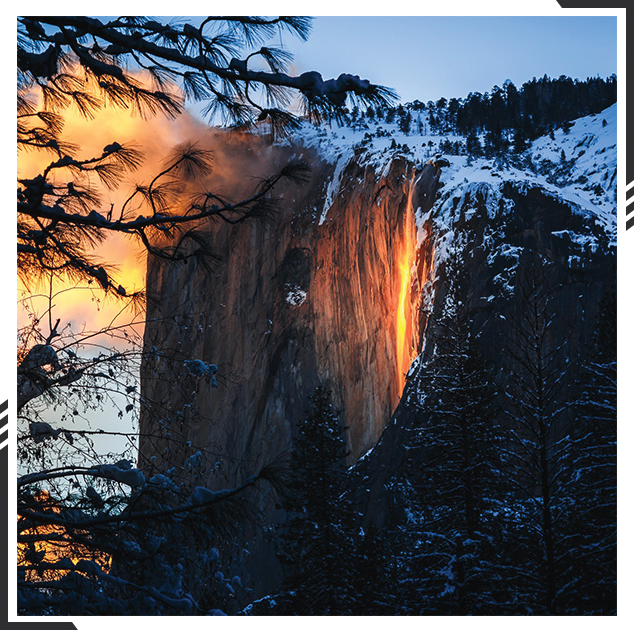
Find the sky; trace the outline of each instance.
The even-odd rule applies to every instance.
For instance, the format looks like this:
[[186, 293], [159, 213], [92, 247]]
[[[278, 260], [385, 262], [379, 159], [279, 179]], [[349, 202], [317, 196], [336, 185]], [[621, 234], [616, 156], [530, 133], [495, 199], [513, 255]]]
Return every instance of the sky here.
[[509, 79], [519, 86], [532, 78], [547, 75], [554, 78], [564, 75], [582, 79], [598, 75], [605, 77], [617, 72], [616, 17], [428, 17], [368, 17], [354, 16], [350, 17], [318, 17], [314, 19], [312, 34], [306, 43], [286, 37], [284, 44], [295, 53], [294, 71], [318, 70], [326, 78], [336, 77], [343, 72], [357, 74], [375, 83], [395, 88], [403, 102], [437, 100], [442, 97], [465, 97], [472, 91], [485, 92]]
[[[266, 45], [282, 45], [294, 54], [289, 74], [298, 74], [311, 70], [319, 71], [326, 80], [344, 73], [356, 74], [375, 83], [396, 89], [401, 102], [422, 101], [467, 97], [470, 92], [486, 92], [510, 79], [518, 88], [527, 81], [547, 75], [553, 79], [563, 75], [583, 80], [596, 75], [606, 78], [617, 71], [617, 18], [612, 16], [403, 16], [321, 16], [313, 18], [311, 37], [304, 42], [285, 33], [281, 39], [275, 38]], [[190, 111], [197, 112], [200, 108], [194, 104]]]

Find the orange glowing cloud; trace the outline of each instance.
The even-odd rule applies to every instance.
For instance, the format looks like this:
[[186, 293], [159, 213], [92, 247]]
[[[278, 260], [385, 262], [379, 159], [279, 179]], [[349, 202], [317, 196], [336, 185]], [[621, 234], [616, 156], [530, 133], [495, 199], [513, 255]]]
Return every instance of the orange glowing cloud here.
[[[130, 110], [107, 107], [96, 113], [93, 119], [86, 119], [72, 107], [64, 112], [63, 140], [79, 146], [78, 159], [100, 155], [105, 146], [114, 142], [133, 145], [144, 153], [145, 159], [140, 169], [128, 174], [116, 190], [107, 190], [96, 178], [89, 182], [99, 190], [102, 200], [101, 213], [107, 213], [111, 206], [117, 211], [129, 195], [136, 183], [148, 183], [160, 171], [163, 162], [173, 147], [192, 139], [200, 139], [209, 129], [188, 113], [184, 113], [175, 120], [169, 120], [160, 115], [148, 120], [133, 116]], [[64, 283], [56, 282], [53, 287], [55, 311], [53, 321], [59, 316], [64, 324], [69, 321], [76, 327], [96, 330], [108, 325], [114, 320], [119, 324], [131, 319], [131, 314], [119, 315], [123, 303], [103, 294], [101, 290], [84, 285], [69, 291]], [[92, 253], [105, 263], [117, 267], [113, 277], [129, 292], [143, 290], [145, 283], [145, 251], [138, 241], [120, 234], [113, 234]], [[18, 177], [33, 177], [42, 171], [54, 157], [44, 152], [23, 152], [18, 153]], [[29, 295], [32, 310], [43, 313], [48, 307], [48, 301], [44, 294], [48, 294], [51, 287], [29, 287], [29, 291], [18, 284], [18, 299]], [[27, 323], [26, 311], [19, 308], [18, 322], [21, 326]], [[43, 296], [33, 298], [33, 294]]]

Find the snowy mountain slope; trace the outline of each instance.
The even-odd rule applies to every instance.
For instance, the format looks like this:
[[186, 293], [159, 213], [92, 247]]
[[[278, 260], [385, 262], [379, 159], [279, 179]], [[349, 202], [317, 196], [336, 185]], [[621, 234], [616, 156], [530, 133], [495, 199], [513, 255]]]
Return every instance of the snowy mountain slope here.
[[[304, 124], [294, 141], [316, 148], [323, 159], [337, 165], [336, 173], [341, 173], [344, 164], [353, 158], [385, 168], [398, 154], [417, 164], [441, 158], [449, 162], [441, 179], [446, 189], [460, 189], [464, 194], [470, 184], [488, 184], [492, 190], [498, 189], [504, 181], [523, 182], [528, 186], [540, 186], [547, 193], [566, 201], [583, 213], [594, 216], [616, 241], [616, 103], [598, 114], [584, 117], [534, 141], [524, 153], [514, 154], [510, 150], [491, 158], [471, 156], [466, 152], [466, 138], [458, 135], [446, 135], [407, 133], [400, 131], [397, 124], [367, 120], [352, 126], [340, 126], [333, 122], [331, 129]], [[449, 155], [441, 150], [441, 146], [447, 143], [460, 146], [461, 155]], [[428, 127], [424, 112], [417, 126], [423, 129]]]
[[[360, 492], [370, 521], [384, 525], [391, 494], [385, 491], [399, 475], [406, 458], [405, 437], [418, 420], [424, 399], [425, 374], [429, 369], [444, 331], [438, 323], [443, 317], [448, 281], [446, 262], [452, 257], [460, 258], [469, 279], [469, 291], [464, 303], [486, 361], [491, 365], [496, 378], [505, 383], [506, 373], [505, 356], [513, 349], [508, 322], [516, 319], [521, 308], [521, 292], [515, 290], [519, 274], [528, 267], [531, 253], [544, 261], [549, 307], [554, 315], [549, 327], [554, 339], [562, 340], [576, 365], [587, 359], [598, 320], [599, 304], [616, 286], [616, 104], [595, 115], [583, 117], [535, 140], [523, 153], [515, 154], [509, 150], [490, 157], [466, 155], [466, 138], [405, 135], [395, 130], [390, 139], [410, 148], [400, 152], [410, 159], [433, 163], [441, 167], [440, 187], [434, 205], [425, 212], [418, 212], [419, 240], [434, 240], [434, 270], [427, 291], [429, 317], [421, 338], [420, 352], [411, 365], [400, 404], [376, 447], [354, 466], [366, 484]], [[380, 147], [370, 141], [362, 159], [383, 161], [391, 150], [382, 138]], [[432, 149], [444, 141], [463, 143], [461, 154], [436, 152], [428, 157], [430, 140], [435, 140]], [[326, 147], [332, 153], [337, 138]]]
[[[321, 157], [336, 168], [327, 188], [326, 200], [319, 218], [319, 225], [336, 218], [327, 215], [329, 207], [342, 185], [341, 176], [349, 162], [370, 165], [379, 173], [386, 172], [395, 158], [402, 158], [417, 165], [418, 173], [426, 163], [440, 167], [440, 186], [435, 203], [425, 212], [417, 210], [418, 248], [424, 239], [431, 236], [434, 242], [434, 267], [431, 281], [423, 289], [425, 309], [439, 313], [443, 305], [433, 303], [437, 293], [442, 298], [442, 265], [458, 246], [467, 250], [476, 276], [471, 308], [503, 310], [505, 302], [512, 298], [520, 258], [525, 250], [537, 249], [557, 267], [557, 281], [562, 283], [567, 301], [574, 303], [573, 295], [580, 283], [596, 282], [597, 269], [612, 257], [616, 243], [616, 107], [616, 103], [601, 112], [569, 122], [528, 144], [526, 151], [513, 152], [509, 133], [507, 149], [485, 156], [483, 149], [474, 155], [467, 152], [467, 137], [458, 135], [403, 132], [398, 124], [364, 118], [346, 125], [333, 124], [330, 129], [304, 124], [294, 142], [315, 148]], [[415, 130], [426, 132], [430, 127], [427, 112], [419, 112]], [[419, 356], [407, 377], [415, 376], [417, 365], [423, 363]], [[480, 146], [485, 144], [484, 134], [480, 134]]]
[[[335, 165], [335, 172], [326, 192], [326, 201], [319, 216], [319, 226], [327, 220], [328, 210], [346, 164], [354, 160], [364, 165], [373, 165], [377, 172], [385, 172], [396, 157], [402, 157], [420, 167], [427, 162], [442, 166], [441, 191], [431, 212], [418, 214], [419, 242], [426, 221], [432, 220], [436, 237], [436, 265], [442, 264], [453, 241], [453, 227], [456, 222], [468, 221], [477, 213], [472, 201], [477, 198], [486, 205], [489, 221], [501, 213], [511, 219], [514, 202], [507, 194], [511, 189], [525, 195], [531, 190], [566, 206], [583, 220], [552, 230], [552, 237], [573, 246], [568, 264], [578, 265], [586, 253], [592, 254], [605, 245], [605, 236], [609, 247], [616, 246], [616, 103], [598, 114], [583, 117], [533, 141], [523, 153], [515, 153], [509, 148], [490, 157], [468, 154], [466, 137], [454, 134], [404, 133], [396, 123], [365, 119], [345, 125], [332, 124], [330, 129], [305, 123], [293, 142], [315, 148], [324, 160]], [[483, 238], [488, 249], [487, 258], [490, 264], [498, 254], [507, 259], [517, 255], [518, 251], [495, 236], [495, 229], [485, 227]], [[512, 259], [499, 278], [501, 290], [510, 290], [508, 274], [513, 270]], [[421, 111], [415, 129], [425, 131], [429, 129], [427, 114]]]
[[595, 213], [615, 238], [616, 226], [616, 183], [617, 155], [616, 150], [617, 112], [615, 103], [601, 113], [576, 120], [569, 129], [558, 129], [553, 133], [554, 139], [546, 135], [533, 143], [530, 156], [540, 171], [545, 171], [555, 164], [559, 172], [552, 177], [554, 183], [571, 202], [575, 202], [591, 213]]
[[[567, 133], [560, 129], [553, 133], [555, 140], [547, 136], [538, 139], [520, 160], [530, 167], [521, 171], [518, 161], [490, 160], [479, 158], [474, 160], [461, 156], [448, 156], [449, 167], [443, 170], [441, 181], [444, 185], [432, 212], [438, 231], [443, 235], [438, 241], [437, 261], [442, 262], [453, 242], [455, 224], [467, 224], [475, 217], [470, 234], [486, 252], [487, 263], [492, 266], [497, 258], [501, 258], [499, 274], [495, 276], [498, 292], [512, 292], [512, 273], [522, 248], [509, 242], [509, 234], [519, 219], [519, 212], [515, 207], [519, 201], [532, 197], [534, 205], [539, 206], [546, 202], [567, 208], [568, 218], [553, 212], [538, 218], [538, 212], [525, 217], [526, 221], [538, 221], [539, 240], [550, 249], [558, 248], [557, 240], [568, 249], [567, 267], [579, 267], [600, 249], [613, 248], [616, 244], [616, 186], [615, 107], [600, 114], [578, 120]], [[486, 209], [485, 221], [478, 221], [478, 208], [482, 204]]]

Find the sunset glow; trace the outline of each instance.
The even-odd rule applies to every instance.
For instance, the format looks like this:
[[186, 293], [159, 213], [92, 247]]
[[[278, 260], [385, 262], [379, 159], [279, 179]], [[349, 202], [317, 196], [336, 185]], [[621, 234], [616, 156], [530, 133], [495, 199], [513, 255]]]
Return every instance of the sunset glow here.
[[9, 463], [9, 620], [83, 621], [215, 617], [404, 617], [617, 615], [617, 388], [617, 310], [622, 307], [621, 236], [634, 222], [618, 215], [623, 176], [624, 54], [625, 9], [592, 9], [571, 17], [567, 9], [542, 16], [319, 16], [110, 16], [18, 15], [16, 39], [17, 245], [2, 248], [17, 259], [17, 330], [8, 342], [8, 393], [0, 399], [0, 447]]
[[[41, 562], [51, 564], [66, 558], [71, 560], [75, 566], [81, 560], [90, 560], [96, 562], [104, 572], [109, 572], [113, 557], [72, 541], [63, 526], [51, 524], [52, 525], [42, 525], [21, 531], [20, 536], [36, 539], [29, 543], [18, 542], [17, 549], [17, 566], [31, 566], [36, 563], [29, 557], [33, 554], [38, 556], [43, 554]], [[25, 578], [29, 581], [46, 581], [60, 579], [69, 573], [70, 569], [47, 569], [43, 571], [27, 570]], [[50, 503], [49, 492], [43, 491], [35, 496], [37, 502]], [[54, 505], [48, 505], [43, 511], [53, 514], [60, 514], [60, 508]], [[17, 519], [18, 524], [22, 518], [18, 515]]]
[[[99, 155], [105, 146], [113, 142], [133, 145], [144, 153], [145, 161], [137, 171], [128, 173], [117, 189], [109, 190], [102, 186], [96, 176], [87, 181], [99, 191], [102, 202], [100, 213], [106, 214], [113, 207], [115, 215], [137, 182], [146, 184], [160, 171], [163, 161], [172, 148], [192, 138], [200, 138], [206, 128], [185, 113], [173, 122], [160, 115], [148, 120], [133, 116], [129, 110], [106, 108], [96, 113], [94, 119], [86, 119], [72, 107], [64, 112], [63, 139], [80, 147], [77, 158], [87, 158]], [[55, 296], [53, 318], [62, 316], [61, 326], [71, 322], [76, 329], [98, 330], [109, 325], [114, 319], [118, 325], [132, 319], [130, 310], [121, 314], [124, 303], [117, 299], [104, 295], [101, 289], [89, 284], [71, 285], [57, 280], [52, 286], [25, 286], [18, 279], [18, 325], [23, 326], [28, 323], [26, 311], [20, 307], [20, 300], [28, 293], [32, 310], [39, 314], [47, 310], [49, 291]], [[92, 254], [115, 268], [113, 277], [130, 293], [144, 290], [146, 268], [145, 251], [139, 241], [123, 234], [113, 233]], [[18, 155], [18, 178], [34, 177], [43, 171], [49, 163], [56, 159], [54, 155], [42, 151], [34, 152], [20, 151]], [[74, 179], [72, 174], [55, 169], [51, 172], [51, 180], [56, 184]]]

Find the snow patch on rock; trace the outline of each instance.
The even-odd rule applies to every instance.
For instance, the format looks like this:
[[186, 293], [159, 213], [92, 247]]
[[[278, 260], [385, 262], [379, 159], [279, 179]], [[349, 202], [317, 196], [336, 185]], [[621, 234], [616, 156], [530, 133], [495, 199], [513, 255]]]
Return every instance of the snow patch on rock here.
[[307, 292], [296, 285], [292, 286], [288, 286], [289, 290], [286, 297], [286, 302], [292, 306], [299, 306], [305, 303]]

